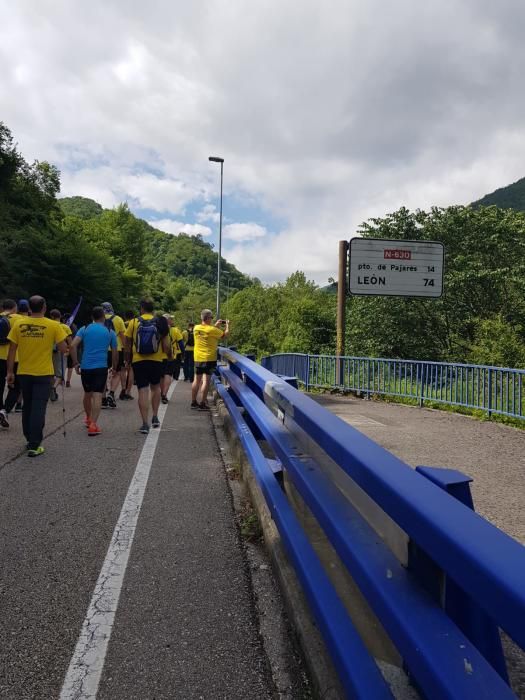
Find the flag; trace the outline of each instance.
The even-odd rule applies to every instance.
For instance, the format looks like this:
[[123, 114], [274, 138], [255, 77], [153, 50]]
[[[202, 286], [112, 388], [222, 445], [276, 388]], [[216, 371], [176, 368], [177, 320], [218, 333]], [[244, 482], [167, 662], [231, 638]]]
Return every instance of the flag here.
[[70, 327], [74, 321], [75, 318], [78, 312], [83, 299], [82, 295], [79, 300], [77, 305], [70, 316], [69, 317], [66, 322], [66, 325]]

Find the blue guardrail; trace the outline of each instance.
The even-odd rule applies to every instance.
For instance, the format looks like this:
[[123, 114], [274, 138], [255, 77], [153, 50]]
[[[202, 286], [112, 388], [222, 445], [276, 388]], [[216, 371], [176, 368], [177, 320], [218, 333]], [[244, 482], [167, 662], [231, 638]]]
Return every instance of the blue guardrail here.
[[[523, 650], [525, 646], [525, 548], [474, 512], [467, 477], [453, 470], [425, 467], [412, 468], [300, 392], [285, 379], [232, 350], [220, 348], [222, 361], [214, 378], [215, 388], [226, 406], [308, 602], [347, 697], [365, 699], [392, 698], [392, 692], [360, 636], [319, 557], [314, 550], [286, 493], [291, 483], [312, 514], [402, 658], [405, 672], [422, 697], [432, 700], [487, 700], [516, 698], [509, 686], [499, 633], [501, 627]], [[338, 477], [323, 463], [324, 458], [370, 498], [408, 536], [407, 561], [401, 561], [336, 482]], [[278, 366], [288, 375], [301, 376], [289, 363], [294, 356]]]
[[517, 418], [525, 418], [525, 370], [490, 366], [394, 359], [343, 356], [313, 355], [291, 353], [282, 353], [262, 358], [262, 366], [279, 375], [294, 376], [308, 388], [334, 388], [360, 392], [368, 396], [378, 394], [408, 398], [423, 404], [429, 402], [460, 406], [483, 411], [489, 415], [496, 414]]

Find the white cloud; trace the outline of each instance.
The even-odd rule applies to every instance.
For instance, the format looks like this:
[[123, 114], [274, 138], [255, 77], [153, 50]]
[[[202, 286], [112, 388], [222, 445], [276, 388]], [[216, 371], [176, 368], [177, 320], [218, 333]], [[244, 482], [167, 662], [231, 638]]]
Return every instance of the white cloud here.
[[200, 212], [197, 213], [196, 217], [199, 222], [209, 222], [218, 223], [220, 216], [215, 205], [207, 204], [203, 208]]
[[[327, 5], [311, 0], [289, 0], [277, 6], [254, 0], [248, 13], [242, 0], [209, 0], [205, 3], [128, 2], [123, 13], [121, 3], [72, 3], [67, 0], [0, 0], [0, 100], [2, 115], [27, 159], [52, 159], [62, 170], [63, 194], [91, 196], [107, 207], [127, 200], [131, 206], [150, 209], [164, 221], [168, 213], [186, 219], [188, 210], [198, 210], [195, 220], [209, 236], [217, 221], [218, 169], [207, 158], [214, 153], [224, 156], [225, 221], [255, 221], [245, 209], [236, 213], [234, 202], [248, 202], [286, 224], [276, 235], [243, 235], [238, 227], [227, 245], [228, 256], [246, 272], [267, 279], [281, 278], [299, 268], [321, 282], [337, 270], [337, 240], [350, 237], [367, 216], [380, 216], [400, 206], [423, 207], [470, 201], [525, 175], [525, 93], [518, 89], [525, 71], [525, 50], [520, 29], [525, 21], [525, 4], [474, 0], [399, 0], [394, 4], [376, 0], [334, 0]], [[261, 216], [256, 226], [271, 227]]]
[[250, 241], [261, 238], [266, 236], [268, 232], [267, 232], [266, 228], [255, 223], [233, 223], [224, 227], [223, 231], [223, 235], [226, 241], [227, 240], [238, 242]]
[[149, 220], [148, 223], [155, 228], [168, 233], [174, 234], [185, 233], [191, 235], [200, 235], [204, 237], [209, 237], [212, 233], [211, 228], [198, 224], [185, 223], [169, 219], [161, 219], [157, 220]]

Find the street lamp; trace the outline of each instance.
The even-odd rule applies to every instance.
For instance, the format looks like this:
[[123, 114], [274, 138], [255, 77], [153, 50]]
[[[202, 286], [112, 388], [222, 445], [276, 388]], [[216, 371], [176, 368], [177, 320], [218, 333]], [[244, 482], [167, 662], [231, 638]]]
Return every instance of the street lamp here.
[[220, 163], [221, 172], [220, 181], [220, 208], [219, 231], [218, 263], [217, 264], [217, 285], [216, 308], [216, 320], [220, 319], [220, 292], [221, 270], [221, 256], [222, 234], [222, 208], [223, 186], [223, 170], [224, 158], [214, 156], [210, 156], [208, 161]]

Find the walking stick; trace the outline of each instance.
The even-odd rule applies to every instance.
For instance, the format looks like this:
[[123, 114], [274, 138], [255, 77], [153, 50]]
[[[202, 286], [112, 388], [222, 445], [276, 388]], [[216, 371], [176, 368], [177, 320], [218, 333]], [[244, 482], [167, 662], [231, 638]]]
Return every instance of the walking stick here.
[[62, 386], [62, 406], [63, 428], [63, 435], [66, 439], [66, 421], [65, 398], [65, 392], [64, 369], [64, 356], [61, 352], [61, 364]]

